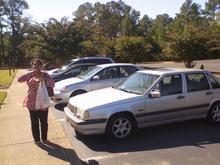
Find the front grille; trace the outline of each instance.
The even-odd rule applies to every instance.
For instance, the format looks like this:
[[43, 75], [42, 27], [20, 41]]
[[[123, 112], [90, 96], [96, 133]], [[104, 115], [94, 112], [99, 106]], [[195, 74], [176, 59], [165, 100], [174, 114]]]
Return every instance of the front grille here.
[[78, 114], [77, 113], [77, 107], [72, 105], [69, 103], [68, 102], [68, 106], [67, 106], [74, 115]]

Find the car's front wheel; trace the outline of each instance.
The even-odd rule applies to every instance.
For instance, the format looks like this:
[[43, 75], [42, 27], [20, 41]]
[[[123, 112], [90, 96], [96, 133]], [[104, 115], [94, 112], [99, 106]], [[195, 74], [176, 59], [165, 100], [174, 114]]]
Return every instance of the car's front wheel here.
[[107, 136], [117, 139], [122, 139], [126, 138], [130, 136], [134, 133], [135, 129], [135, 126], [133, 118], [130, 115], [126, 114], [119, 114], [114, 116], [113, 116], [108, 123], [106, 132]]
[[82, 90], [79, 90], [75, 91], [69, 96], [72, 97], [82, 94], [86, 93], [86, 91]]
[[213, 104], [212, 107], [211, 107], [207, 117], [210, 122], [213, 123], [220, 123], [220, 102], [216, 102], [218, 103]]

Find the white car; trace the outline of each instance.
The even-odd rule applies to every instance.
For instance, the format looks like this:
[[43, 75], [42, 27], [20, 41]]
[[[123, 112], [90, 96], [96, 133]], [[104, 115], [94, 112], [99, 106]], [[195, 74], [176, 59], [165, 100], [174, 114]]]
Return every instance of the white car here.
[[69, 98], [80, 94], [99, 89], [116, 85], [118, 82], [124, 79], [135, 72], [144, 68], [131, 64], [113, 63], [111, 64], [104, 64], [93, 67], [87, 70], [80, 75], [74, 78], [71, 78], [60, 81], [56, 83], [55, 84], [54, 91], [54, 95], [51, 99], [56, 103], [64, 103], [68, 102]]
[[137, 128], [141, 128], [197, 118], [205, 118], [214, 123], [220, 123], [220, 80], [209, 72], [208, 71], [191, 69], [160, 69], [158, 70], [145, 70], [136, 72], [123, 82], [114, 88], [107, 88], [91, 92], [74, 97], [70, 99], [68, 104], [64, 111], [68, 121], [76, 131], [77, 134], [82, 134], [86, 135], [93, 134], [106, 134], [114, 138], [123, 139], [134, 133]]

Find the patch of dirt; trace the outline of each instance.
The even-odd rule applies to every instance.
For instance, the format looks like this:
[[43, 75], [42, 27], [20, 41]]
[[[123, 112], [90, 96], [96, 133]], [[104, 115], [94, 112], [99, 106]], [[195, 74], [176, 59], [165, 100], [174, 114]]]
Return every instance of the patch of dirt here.
[[0, 89], [8, 89], [10, 85], [4, 85], [0, 84]]

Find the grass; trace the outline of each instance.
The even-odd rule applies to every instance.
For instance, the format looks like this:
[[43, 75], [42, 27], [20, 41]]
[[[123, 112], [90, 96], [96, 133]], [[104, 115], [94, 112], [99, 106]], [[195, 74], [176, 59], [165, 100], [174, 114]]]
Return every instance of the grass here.
[[10, 77], [9, 74], [9, 70], [5, 69], [0, 69], [0, 86], [3, 85], [10, 85], [14, 78], [15, 77], [16, 71], [14, 73], [12, 70], [11, 75]]
[[16, 74], [16, 70], [14, 73], [12, 70], [11, 75], [10, 77], [9, 72], [9, 70], [5, 69], [0, 69], [0, 107], [1, 109], [1, 105], [2, 105], [7, 94], [7, 92], [3, 91], [1, 91], [1, 88], [8, 88], [11, 84]]
[[0, 91], [0, 108], [7, 94], [7, 92], [2, 91], [4, 92]]

